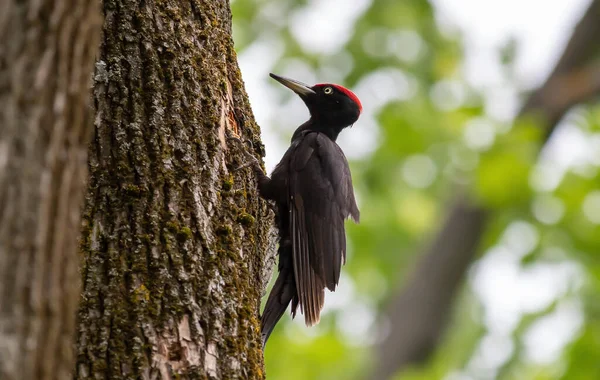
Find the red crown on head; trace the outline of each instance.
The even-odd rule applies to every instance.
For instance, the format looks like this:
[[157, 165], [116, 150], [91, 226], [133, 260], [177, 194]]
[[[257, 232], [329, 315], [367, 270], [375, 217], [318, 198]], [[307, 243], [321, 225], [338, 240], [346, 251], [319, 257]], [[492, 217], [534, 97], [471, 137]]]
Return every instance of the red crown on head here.
[[356, 95], [350, 90], [340, 85], [334, 84], [323, 83], [319, 83], [314, 86], [322, 87], [327, 86], [331, 86], [343, 93], [356, 103], [359, 108], [359, 111], [362, 112], [362, 105], [360, 101]]

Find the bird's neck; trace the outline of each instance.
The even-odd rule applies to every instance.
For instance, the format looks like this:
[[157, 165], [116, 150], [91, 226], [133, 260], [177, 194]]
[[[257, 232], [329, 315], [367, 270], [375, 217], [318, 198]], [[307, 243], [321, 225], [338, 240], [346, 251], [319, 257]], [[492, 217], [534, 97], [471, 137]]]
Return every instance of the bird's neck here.
[[296, 129], [292, 137], [292, 141], [296, 139], [302, 132], [306, 131], [310, 131], [319, 132], [324, 134], [329, 137], [332, 141], [336, 141], [339, 134], [345, 127], [332, 127], [328, 125], [324, 125], [316, 121], [311, 118], [311, 119], [306, 122]]

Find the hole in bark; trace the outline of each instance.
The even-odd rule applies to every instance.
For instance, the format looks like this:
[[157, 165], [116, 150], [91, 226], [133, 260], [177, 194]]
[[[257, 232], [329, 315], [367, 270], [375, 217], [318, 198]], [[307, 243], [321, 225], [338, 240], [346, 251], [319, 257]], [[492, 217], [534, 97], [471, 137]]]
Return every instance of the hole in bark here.
[[185, 152], [181, 150], [177, 149], [175, 149], [174, 152], [175, 157], [179, 160], [182, 160], [184, 158], [185, 154]]
[[182, 356], [182, 347], [177, 343], [173, 343], [169, 349], [168, 357], [169, 361], [180, 361]]

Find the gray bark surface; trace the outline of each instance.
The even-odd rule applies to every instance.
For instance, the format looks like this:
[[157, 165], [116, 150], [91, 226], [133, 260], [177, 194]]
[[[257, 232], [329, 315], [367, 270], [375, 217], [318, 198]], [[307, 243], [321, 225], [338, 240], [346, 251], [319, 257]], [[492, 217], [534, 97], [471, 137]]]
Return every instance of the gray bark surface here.
[[80, 214], [87, 173], [87, 148], [92, 129], [92, 110], [90, 106], [90, 89], [94, 58], [97, 52], [101, 22], [100, 11], [96, 0], [45, 0], [31, 1], [5, 0], [0, 2], [0, 380], [38, 380], [70, 378], [74, 364], [73, 344], [75, 331], [75, 319], [80, 286], [78, 273], [77, 237], [80, 231]]
[[260, 338], [258, 312], [263, 288], [265, 252], [269, 249], [272, 218], [266, 203], [259, 198], [251, 170], [233, 171], [240, 163], [242, 145], [226, 140], [230, 132], [250, 141], [257, 154], [263, 153], [259, 129], [255, 123], [242, 82], [231, 37], [231, 15], [228, 2], [220, 0], [150, 1], [104, 0], [103, 38], [94, 76], [95, 130], [89, 158], [90, 181], [86, 199], [81, 247], [83, 290], [79, 312], [76, 375], [77, 379], [208, 379], [264, 378], [263, 359]]

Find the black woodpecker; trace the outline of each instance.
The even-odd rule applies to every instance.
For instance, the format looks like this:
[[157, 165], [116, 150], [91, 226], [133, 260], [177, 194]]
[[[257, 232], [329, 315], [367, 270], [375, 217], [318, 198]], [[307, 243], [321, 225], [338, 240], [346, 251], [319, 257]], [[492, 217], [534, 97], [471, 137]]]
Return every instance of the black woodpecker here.
[[259, 193], [262, 197], [275, 203], [277, 223], [279, 231], [278, 268], [279, 274], [269, 296], [261, 318], [261, 331], [263, 348], [275, 326], [291, 301], [291, 316], [295, 316], [298, 306], [304, 315], [306, 326], [312, 326], [319, 322], [324, 302], [324, 289], [335, 290], [340, 278], [340, 269], [346, 258], [346, 242], [344, 220], [351, 217], [355, 222], [359, 222], [359, 212], [354, 195], [351, 174], [346, 157], [336, 141], [340, 132], [357, 121], [363, 108], [356, 95], [344, 87], [334, 84], [317, 84], [311, 87], [294, 80], [271, 74], [270, 76], [293, 91], [304, 101], [310, 112], [310, 119], [296, 129], [292, 137], [290, 146], [273, 172], [270, 178], [265, 175], [255, 158], [251, 164], [257, 176]]

